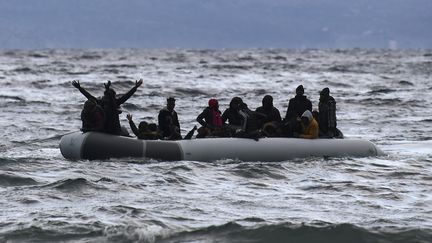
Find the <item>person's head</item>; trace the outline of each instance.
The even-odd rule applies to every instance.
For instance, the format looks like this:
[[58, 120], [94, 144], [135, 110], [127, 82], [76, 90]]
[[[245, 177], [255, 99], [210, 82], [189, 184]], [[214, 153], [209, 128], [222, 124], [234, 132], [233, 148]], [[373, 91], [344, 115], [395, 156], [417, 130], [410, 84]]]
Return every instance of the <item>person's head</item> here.
[[320, 99], [327, 99], [329, 97], [330, 93], [330, 91], [328, 87], [324, 88], [320, 93]]
[[175, 106], [175, 99], [173, 97], [169, 97], [167, 100], [167, 109], [171, 111], [174, 110]]
[[299, 85], [296, 89], [296, 95], [303, 95], [304, 93], [304, 89], [302, 85]]
[[219, 106], [218, 104], [218, 100], [216, 99], [210, 99], [208, 102], [208, 104], [211, 109], [218, 110]]
[[230, 108], [235, 110], [239, 110], [240, 109], [240, 105], [243, 103], [242, 99], [239, 97], [236, 97], [232, 98], [232, 99], [230, 103]]
[[262, 104], [264, 108], [268, 109], [273, 107], [273, 97], [270, 95], [265, 95], [262, 100]]
[[139, 131], [146, 131], [148, 128], [148, 123], [144, 121], [140, 122], [138, 127]]
[[109, 98], [115, 98], [116, 94], [116, 92], [111, 88], [107, 89], [106, 89], [104, 93], [104, 97], [105, 96]]
[[91, 110], [95, 108], [96, 104], [96, 103], [90, 100], [86, 100], [88, 101], [85, 101], [83, 110], [84, 109], [85, 110]]
[[313, 117], [313, 114], [308, 110], [307, 110], [302, 114], [301, 119], [301, 121], [305, 126], [310, 125], [308, 124], [312, 121]]

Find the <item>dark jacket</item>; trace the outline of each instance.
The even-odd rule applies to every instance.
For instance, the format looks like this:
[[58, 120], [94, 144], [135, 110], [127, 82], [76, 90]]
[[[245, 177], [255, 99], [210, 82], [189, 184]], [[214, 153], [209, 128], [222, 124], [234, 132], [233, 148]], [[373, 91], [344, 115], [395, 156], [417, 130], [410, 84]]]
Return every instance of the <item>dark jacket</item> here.
[[176, 129], [178, 129], [178, 133], [180, 133], [180, 126], [177, 113], [175, 110], [171, 111], [170, 112], [166, 106], [165, 108], [161, 109], [158, 116], [158, 125], [163, 137], [170, 137]]
[[102, 107], [96, 103], [90, 100], [87, 100], [84, 105], [82, 112], [81, 111], [82, 129], [80, 129], [84, 132], [93, 131], [103, 132], [104, 131], [105, 119], [105, 113]]
[[266, 109], [265, 107], [261, 106], [256, 109], [256, 112], [260, 113], [266, 116], [265, 118], [261, 119], [261, 126], [269, 122], [281, 122], [281, 118], [280, 113], [278, 109], [274, 107], [271, 107], [271, 109]]
[[227, 120], [229, 125], [238, 126], [240, 127], [242, 124], [243, 118], [237, 111], [230, 108], [227, 108], [222, 115], [222, 120], [224, 124]]
[[297, 117], [301, 117], [302, 114], [307, 110], [311, 111], [312, 113], [312, 104], [311, 102], [306, 96], [302, 95], [296, 95], [294, 98], [290, 99], [286, 115], [285, 120], [290, 120]]
[[321, 132], [326, 133], [329, 131], [335, 132], [337, 124], [336, 119], [336, 103], [335, 99], [331, 96], [329, 96], [329, 98], [325, 100], [320, 100], [319, 105], [319, 112], [318, 116], [319, 120], [319, 127], [321, 131]]
[[246, 107], [246, 108], [241, 109], [239, 112], [242, 117], [242, 123], [241, 128], [244, 132], [249, 133], [251, 133], [257, 131], [261, 128], [260, 124], [260, 120], [264, 119], [266, 116], [263, 114], [256, 112], [253, 111]]
[[78, 88], [81, 93], [88, 99], [100, 105], [103, 109], [105, 113], [105, 118], [104, 131], [108, 133], [118, 135], [122, 134], [119, 118], [119, 114], [121, 113], [120, 109], [120, 105], [127, 101], [136, 91], [138, 87], [134, 86], [130, 91], [123, 95], [119, 98], [115, 98], [111, 99], [105, 95], [100, 99], [98, 99], [85, 90], [84, 88], [80, 87]]
[[[215, 121], [214, 122], [215, 118], [212, 113], [210, 107], [206, 107], [201, 114], [200, 113], [196, 119], [203, 127], [208, 127], [209, 129], [213, 129], [218, 126], [217, 125]], [[222, 113], [218, 110], [219, 115]]]

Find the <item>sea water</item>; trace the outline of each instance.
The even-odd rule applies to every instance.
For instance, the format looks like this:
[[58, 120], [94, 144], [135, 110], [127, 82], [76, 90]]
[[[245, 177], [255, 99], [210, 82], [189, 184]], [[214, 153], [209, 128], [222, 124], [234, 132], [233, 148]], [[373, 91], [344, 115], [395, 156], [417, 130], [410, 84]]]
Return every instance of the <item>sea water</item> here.
[[[432, 50], [311, 50], [256, 49], [244, 50], [196, 50], [96, 49], [92, 50], [18, 50], [0, 52], [0, 196], [0, 242], [44, 242], [51, 241], [74, 242], [432, 242]], [[357, 158], [306, 158], [275, 163], [223, 160], [209, 162], [191, 161], [160, 161], [136, 158], [70, 161], [63, 158], [58, 147], [62, 135], [79, 130], [81, 125], [80, 114], [85, 97], [71, 85], [71, 80], [79, 80], [82, 86], [95, 96], [102, 96], [105, 82], [111, 80], [117, 93], [126, 93], [141, 77], [145, 82], [122, 107], [121, 123], [129, 129], [125, 114], [131, 113], [135, 121], [156, 122], [158, 111], [165, 106], [167, 96], [175, 97], [183, 136], [196, 124], [196, 116], [206, 107], [209, 98], [218, 98], [222, 112], [233, 96], [240, 96], [252, 110], [260, 106], [263, 96], [269, 94], [274, 97], [274, 105], [285, 115], [289, 99], [295, 95], [295, 88], [302, 83], [308, 97], [317, 109], [320, 90], [328, 86], [337, 103], [338, 128], [349, 138], [362, 138], [376, 143], [388, 156]]]

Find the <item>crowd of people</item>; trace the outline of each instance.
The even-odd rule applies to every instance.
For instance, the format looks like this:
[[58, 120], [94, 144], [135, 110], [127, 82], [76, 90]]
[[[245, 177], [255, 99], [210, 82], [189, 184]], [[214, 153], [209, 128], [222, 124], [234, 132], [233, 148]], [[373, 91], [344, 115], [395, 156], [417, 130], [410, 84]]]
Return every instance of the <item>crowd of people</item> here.
[[[223, 113], [219, 110], [219, 104], [217, 99], [210, 99], [206, 108], [197, 116], [196, 121], [201, 125], [198, 129], [196, 125], [189, 133], [182, 138], [178, 116], [175, 110], [175, 100], [172, 96], [168, 98], [166, 106], [158, 112], [158, 124], [141, 121], [137, 127], [134, 122], [131, 114], [125, 115], [132, 131], [138, 139], [154, 140], [159, 139], [170, 140], [191, 139], [196, 131], [196, 138], [217, 137], [236, 137], [258, 139], [264, 137], [292, 137], [309, 139], [324, 138], [342, 138], [342, 133], [337, 129], [336, 114], [336, 101], [330, 94], [329, 88], [324, 88], [320, 93], [318, 110], [312, 110], [312, 103], [304, 94], [304, 87], [300, 84], [296, 89], [296, 96], [289, 100], [286, 116], [282, 118], [279, 111], [273, 104], [273, 96], [265, 95], [262, 100], [262, 105], [253, 111], [248, 106], [239, 96], [231, 99], [229, 106]], [[134, 87], [125, 94], [117, 98], [116, 93], [111, 87], [110, 80], [105, 85], [105, 90], [102, 98], [97, 98], [81, 87], [79, 81], [72, 81], [72, 85], [80, 91], [87, 99], [81, 112], [82, 132], [95, 131], [124, 136], [129, 136], [127, 129], [120, 126], [119, 116], [122, 112], [120, 106], [130, 98], [142, 84], [143, 79], [136, 81]]]

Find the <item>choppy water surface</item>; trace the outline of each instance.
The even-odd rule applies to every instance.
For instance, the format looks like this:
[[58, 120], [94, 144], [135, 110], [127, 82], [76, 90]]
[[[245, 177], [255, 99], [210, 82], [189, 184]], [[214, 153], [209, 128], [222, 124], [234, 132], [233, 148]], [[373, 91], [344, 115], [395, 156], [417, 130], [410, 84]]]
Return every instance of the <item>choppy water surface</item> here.
[[[25, 241], [192, 242], [432, 242], [432, 51], [359, 50], [49, 50], [0, 52], [0, 107], [1, 111], [0, 172], [0, 241], [18, 242]], [[126, 92], [140, 77], [145, 82], [123, 108], [122, 123], [127, 126], [125, 115], [132, 112], [135, 120], [154, 121], [167, 96], [175, 96], [183, 133], [193, 127], [195, 119], [210, 97], [217, 97], [224, 110], [233, 96], [240, 96], [252, 108], [256, 108], [265, 94], [273, 94], [275, 106], [284, 114], [297, 85], [303, 84], [310, 99], [317, 106], [319, 90], [328, 86], [338, 103], [338, 125], [347, 137], [365, 138], [376, 143], [389, 156], [377, 158], [312, 158], [274, 163], [225, 160], [208, 163], [193, 161], [170, 162], [139, 159], [115, 159], [104, 161], [68, 161], [63, 158], [58, 148], [61, 135], [80, 129], [80, 112], [84, 98], [69, 82], [79, 79], [82, 85], [95, 95], [102, 95], [104, 82], [111, 80], [118, 93]]]

